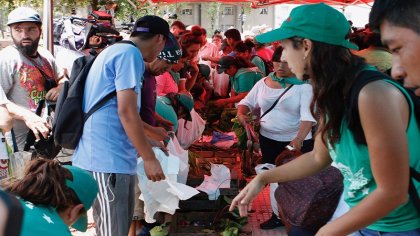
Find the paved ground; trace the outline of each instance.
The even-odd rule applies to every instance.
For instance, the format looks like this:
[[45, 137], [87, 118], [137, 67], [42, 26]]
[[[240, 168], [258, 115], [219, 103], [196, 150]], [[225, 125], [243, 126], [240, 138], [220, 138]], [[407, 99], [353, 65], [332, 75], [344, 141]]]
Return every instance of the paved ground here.
[[[249, 219], [249, 223], [244, 227], [244, 231], [250, 232], [251, 230], [253, 236], [284, 236], [288, 235], [285, 232], [284, 227], [271, 230], [261, 230], [259, 227], [260, 224], [271, 217], [271, 211], [269, 195], [269, 188], [266, 188], [254, 201], [252, 207], [253, 213], [250, 213]], [[88, 216], [89, 227], [87, 232], [83, 233], [73, 230], [72, 234], [76, 236], [91, 236], [95, 235], [93, 220], [92, 215], [90, 210]]]
[[249, 231], [252, 230], [252, 236], [285, 236], [287, 235], [285, 231], [284, 227], [278, 228], [271, 230], [261, 230], [259, 226], [261, 223], [265, 221], [271, 217], [272, 212], [270, 204], [269, 191], [269, 187], [266, 187], [257, 197], [254, 201], [252, 205], [252, 210], [256, 212], [250, 214], [248, 224], [244, 228], [245, 231]]

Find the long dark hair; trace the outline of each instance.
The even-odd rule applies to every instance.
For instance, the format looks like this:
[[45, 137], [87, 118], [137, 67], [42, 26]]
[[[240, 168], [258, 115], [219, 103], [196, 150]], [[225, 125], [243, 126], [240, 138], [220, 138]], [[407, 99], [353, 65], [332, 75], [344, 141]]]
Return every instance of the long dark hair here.
[[71, 206], [76, 205], [81, 203], [74, 191], [65, 184], [66, 179], [72, 180], [74, 178], [68, 169], [62, 167], [58, 161], [39, 158], [36, 159], [31, 161], [27, 167], [23, 179], [12, 182], [6, 188], [6, 190], [20, 197], [24, 200], [28, 201], [36, 205], [42, 205], [56, 208], [59, 213]]
[[[345, 102], [357, 73], [365, 64], [364, 59], [352, 54], [349, 49], [340, 46], [332, 45], [312, 40], [313, 44], [310, 60], [310, 69], [312, 72], [313, 99], [310, 106], [312, 114], [315, 118], [317, 113], [321, 114], [319, 122], [319, 128], [318, 132], [321, 132], [324, 144], [328, 144], [324, 137], [327, 137], [331, 146], [338, 142], [341, 136], [341, 126], [345, 113]], [[302, 47], [303, 38], [295, 37], [291, 39], [295, 48]]]

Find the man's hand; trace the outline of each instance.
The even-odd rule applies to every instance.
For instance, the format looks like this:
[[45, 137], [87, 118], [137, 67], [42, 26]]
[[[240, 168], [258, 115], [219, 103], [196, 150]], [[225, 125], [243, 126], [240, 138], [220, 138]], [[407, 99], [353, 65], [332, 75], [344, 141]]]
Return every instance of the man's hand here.
[[40, 138], [40, 134], [45, 138], [47, 138], [48, 134], [49, 134], [50, 128], [46, 120], [43, 119], [35, 114], [31, 112], [26, 112], [23, 118], [23, 119], [26, 125], [29, 129], [31, 129], [35, 136], [36, 140], [39, 140]]
[[53, 102], [57, 101], [58, 98], [62, 88], [63, 84], [59, 84], [57, 87], [51, 88], [45, 96], [45, 99], [49, 101], [53, 101]]
[[144, 162], [144, 167], [146, 175], [148, 178], [150, 180], [154, 182], [162, 180], [166, 179], [165, 178], [163, 171], [159, 162], [156, 158], [148, 160], [143, 160]]
[[170, 138], [169, 137], [169, 136], [166, 130], [167, 129], [165, 129], [161, 127], [153, 127], [153, 131], [151, 133], [150, 138], [151, 138], [157, 141], [162, 141]]
[[154, 140], [152, 139], [148, 139], [149, 144], [153, 147], [156, 147], [163, 151], [167, 157], [169, 154], [169, 152], [167, 148], [163, 143], [164, 142]]

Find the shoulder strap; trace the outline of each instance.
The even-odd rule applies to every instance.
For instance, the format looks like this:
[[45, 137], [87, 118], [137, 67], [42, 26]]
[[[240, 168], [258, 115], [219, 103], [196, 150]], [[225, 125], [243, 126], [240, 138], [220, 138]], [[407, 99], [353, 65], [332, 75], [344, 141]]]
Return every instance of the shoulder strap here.
[[15, 134], [13, 129], [11, 130], [12, 142], [13, 148], [13, 152], [17, 152], [19, 151], [18, 148], [16, 139]]
[[348, 94], [345, 99], [346, 105], [346, 112], [345, 114], [349, 129], [351, 130], [357, 143], [364, 144], [366, 145], [366, 141], [363, 130], [361, 125], [358, 107], [358, 96], [362, 88], [367, 84], [374, 81], [378, 80], [382, 80], [388, 76], [376, 70], [362, 70], [356, 74], [356, 78], [352, 85]]
[[292, 83], [276, 100], [269, 109], [264, 112], [260, 117], [260, 119], [261, 119], [275, 107], [281, 98], [290, 88], [294, 86]]
[[110, 93], [103, 98], [96, 104], [86, 113], [84, 115], [84, 122], [95, 112], [100, 108], [107, 102], [116, 95], [116, 91], [114, 91]]
[[[361, 89], [367, 84], [374, 81], [379, 80], [384, 80], [392, 84], [400, 89], [403, 93], [409, 103], [409, 106], [414, 106], [414, 112], [419, 113], [416, 103], [413, 99], [417, 99], [410, 91], [400, 86], [388, 76], [380, 72], [372, 70], [363, 70], [358, 74], [356, 79], [350, 91], [349, 95], [345, 101], [348, 102], [347, 113], [346, 115], [350, 129], [353, 133], [355, 138], [358, 142], [360, 141], [366, 144], [365, 137], [361, 126], [358, 109], [358, 95]], [[415, 207], [420, 215], [420, 199], [419, 194], [414, 184], [414, 180], [420, 182], [420, 174], [417, 170], [410, 166], [409, 193], [410, 198], [413, 202]], [[415, 118], [419, 124], [420, 117], [416, 115]], [[410, 109], [411, 114], [412, 109]]]
[[[84, 115], [84, 122], [95, 112], [104, 105], [112, 98], [115, 96], [116, 96], [116, 91], [114, 90], [103, 98], [96, 104], [86, 113]], [[128, 40], [123, 40], [116, 43], [130, 44], [136, 47], [136, 46], [132, 41]]]

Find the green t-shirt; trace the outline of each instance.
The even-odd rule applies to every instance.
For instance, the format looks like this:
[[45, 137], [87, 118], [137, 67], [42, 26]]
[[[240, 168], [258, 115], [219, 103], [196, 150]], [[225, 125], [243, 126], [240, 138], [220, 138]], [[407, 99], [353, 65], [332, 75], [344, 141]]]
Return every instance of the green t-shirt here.
[[169, 71], [169, 72], [176, 84], [179, 84], [180, 77], [180, 73], [176, 72], [172, 70]]
[[234, 76], [230, 78], [230, 82], [232, 86], [233, 89], [236, 93], [249, 92], [256, 83], [262, 78], [263, 78], [263, 75], [256, 66], [252, 68], [240, 68]]
[[172, 104], [170, 100], [166, 97], [162, 96], [158, 96], [156, 100], [156, 112], [165, 119], [173, 123], [174, 125], [174, 132], [176, 132], [178, 127], [178, 118], [176, 113], [171, 104]]
[[259, 68], [259, 70], [263, 73], [261, 74], [266, 75], [266, 70], [264, 62], [259, 56], [253, 56], [251, 60], [251, 64], [252, 63]]
[[[330, 155], [336, 163], [338, 168], [344, 176], [344, 199], [349, 206], [353, 207], [360, 203], [365, 197], [378, 187], [374, 179], [371, 168], [369, 154], [367, 145], [356, 144], [353, 134], [348, 127], [345, 118], [342, 123], [341, 132], [341, 138], [334, 148], [329, 148]], [[409, 201], [402, 205], [383, 218], [366, 228], [373, 230], [387, 232], [398, 232], [412, 230], [420, 228], [420, 216], [417, 212], [412, 201]], [[420, 131], [414, 113], [412, 101], [411, 104], [411, 113], [409, 125], [406, 133], [409, 144], [409, 148], [410, 166], [418, 170], [420, 169], [420, 137]], [[420, 193], [420, 184], [415, 182], [416, 189]]]
[[20, 199], [24, 212], [21, 232], [21, 236], [58, 236], [56, 235], [65, 236], [72, 236], [68, 226], [64, 222], [54, 208], [48, 207], [37, 206], [27, 201]]

